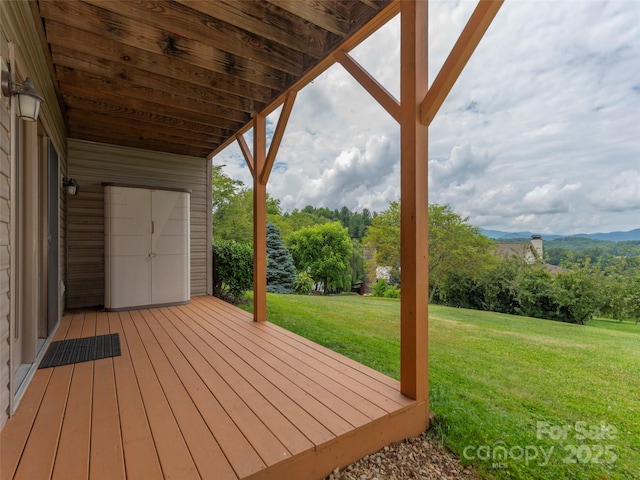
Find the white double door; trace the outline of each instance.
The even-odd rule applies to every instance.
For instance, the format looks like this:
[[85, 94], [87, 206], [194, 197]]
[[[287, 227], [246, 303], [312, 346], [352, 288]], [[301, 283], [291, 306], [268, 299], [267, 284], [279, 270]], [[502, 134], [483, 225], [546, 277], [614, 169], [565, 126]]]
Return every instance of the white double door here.
[[106, 186], [105, 191], [105, 307], [111, 309], [187, 302], [190, 296], [189, 214], [189, 192], [113, 186]]

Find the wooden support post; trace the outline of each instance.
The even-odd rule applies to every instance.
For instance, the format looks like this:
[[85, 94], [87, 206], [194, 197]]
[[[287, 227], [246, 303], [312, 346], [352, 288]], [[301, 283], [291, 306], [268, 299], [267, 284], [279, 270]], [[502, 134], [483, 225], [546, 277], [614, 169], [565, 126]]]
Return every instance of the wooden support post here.
[[249, 169], [252, 176], [255, 176], [255, 173], [253, 156], [242, 134], [238, 134], [236, 138], [247, 165]]
[[428, 128], [420, 122], [420, 105], [427, 92], [428, 82], [427, 44], [428, 39], [427, 0], [403, 0], [401, 4], [401, 289], [401, 369], [400, 374], [401, 392], [411, 398], [428, 403], [428, 266], [427, 225], [428, 209], [427, 182]]
[[263, 170], [260, 175], [260, 181], [266, 185], [278, 152], [284, 133], [287, 124], [292, 111], [297, 93], [295, 90], [290, 90], [287, 95], [281, 111], [280, 115], [270, 146], [269, 150]]
[[254, 219], [253, 227], [254, 237], [254, 321], [266, 321], [266, 264], [267, 260], [266, 249], [266, 181], [261, 183], [261, 174], [264, 169], [266, 161], [266, 119], [264, 115], [256, 114], [254, 118], [253, 131], [254, 146], [253, 151], [253, 197]]
[[338, 51], [335, 55], [336, 59], [351, 75], [396, 121], [400, 122], [400, 105], [396, 99], [360, 65], [347, 53], [343, 51]]

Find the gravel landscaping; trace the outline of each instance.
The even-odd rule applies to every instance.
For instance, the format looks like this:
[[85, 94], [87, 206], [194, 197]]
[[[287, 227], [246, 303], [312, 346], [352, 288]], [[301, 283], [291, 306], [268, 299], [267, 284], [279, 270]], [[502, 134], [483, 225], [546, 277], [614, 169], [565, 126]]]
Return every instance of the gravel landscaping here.
[[324, 480], [402, 480], [407, 479], [432, 480], [444, 480], [471, 479], [476, 480], [480, 478], [474, 474], [470, 466], [463, 467], [460, 463], [459, 459], [427, 434], [424, 433], [415, 437], [393, 444], [350, 465], [341, 470], [337, 469]]

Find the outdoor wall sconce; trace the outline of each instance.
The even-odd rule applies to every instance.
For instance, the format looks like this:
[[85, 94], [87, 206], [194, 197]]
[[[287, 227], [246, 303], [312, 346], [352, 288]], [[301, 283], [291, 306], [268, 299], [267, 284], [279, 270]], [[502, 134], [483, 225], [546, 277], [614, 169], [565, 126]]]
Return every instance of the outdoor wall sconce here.
[[13, 82], [12, 75], [6, 63], [0, 58], [1, 70], [0, 82], [2, 94], [10, 99], [14, 96], [17, 97], [18, 118], [29, 121], [36, 121], [38, 116], [40, 105], [44, 100], [42, 96], [37, 92], [33, 83], [28, 76], [23, 83], [19, 84]]
[[65, 189], [66, 187], [67, 194], [71, 196], [75, 196], [77, 194], [78, 190], [78, 185], [74, 179], [72, 178], [67, 179], [66, 177], [63, 177], [63, 180], [62, 184]]

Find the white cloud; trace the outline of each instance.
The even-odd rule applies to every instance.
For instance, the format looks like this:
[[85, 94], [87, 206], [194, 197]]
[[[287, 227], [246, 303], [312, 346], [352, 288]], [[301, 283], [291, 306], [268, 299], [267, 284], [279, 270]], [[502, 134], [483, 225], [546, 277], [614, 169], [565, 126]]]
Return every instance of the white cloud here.
[[465, 145], [455, 146], [452, 150], [449, 158], [442, 160], [433, 159], [429, 160], [429, 176], [430, 184], [437, 188], [463, 184], [467, 181], [484, 174], [491, 162], [486, 152], [482, 152], [479, 148], [466, 144]]
[[[637, 216], [640, 201], [638, 164], [640, 151], [640, 2], [629, 0], [594, 2], [560, 2], [526, 0], [505, 2], [429, 129], [429, 196], [431, 202], [446, 203], [476, 224], [489, 228], [568, 233], [634, 229], [640, 226]], [[281, 199], [284, 209], [301, 208], [310, 203], [316, 206], [384, 209], [388, 201], [399, 199], [399, 130], [395, 121], [337, 64], [299, 93], [269, 184], [269, 193]], [[399, 22], [397, 17], [351, 53], [395, 96], [399, 96]], [[429, 74], [432, 81], [476, 4], [469, 1], [430, 2]], [[215, 160], [228, 165], [226, 171], [250, 184], [241, 156], [234, 146]]]
[[572, 198], [577, 191], [581, 188], [579, 183], [571, 184], [563, 184], [563, 182], [556, 180], [550, 182], [536, 187], [525, 194], [523, 198], [523, 204], [530, 212], [538, 214], [561, 213], [569, 213], [572, 209]]
[[631, 210], [640, 210], [640, 172], [636, 170], [628, 170], [616, 176], [610, 181], [602, 185], [601, 189], [589, 197], [593, 205], [611, 212], [623, 212]]

